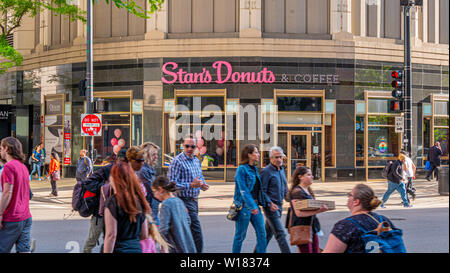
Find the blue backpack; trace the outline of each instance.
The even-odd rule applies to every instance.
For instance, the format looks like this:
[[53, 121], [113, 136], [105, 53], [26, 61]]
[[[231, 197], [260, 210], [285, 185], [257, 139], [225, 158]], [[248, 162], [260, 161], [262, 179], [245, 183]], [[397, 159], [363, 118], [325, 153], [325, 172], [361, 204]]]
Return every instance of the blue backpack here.
[[388, 222], [383, 220], [383, 218], [379, 215], [379, 221], [369, 214], [366, 214], [378, 223], [378, 227], [372, 231], [368, 231], [359, 224], [354, 220], [350, 218], [345, 218], [355, 224], [363, 233], [361, 236], [365, 246], [365, 253], [406, 253], [406, 249], [402, 237], [403, 234], [401, 229], [396, 228], [392, 229]]

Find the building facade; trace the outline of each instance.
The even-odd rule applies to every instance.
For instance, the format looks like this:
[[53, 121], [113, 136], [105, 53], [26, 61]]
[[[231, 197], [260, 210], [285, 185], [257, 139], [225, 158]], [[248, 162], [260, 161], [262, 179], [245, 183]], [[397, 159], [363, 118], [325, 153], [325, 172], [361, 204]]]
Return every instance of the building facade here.
[[[161, 147], [158, 169], [164, 173], [174, 156], [182, 151], [180, 137], [189, 132], [198, 138], [198, 155], [202, 162], [203, 171], [208, 181], [233, 181], [242, 147], [248, 143], [258, 144], [262, 155], [261, 168], [268, 164], [268, 149], [274, 145], [282, 146], [287, 156], [287, 172], [289, 176], [298, 165], [311, 166], [316, 179], [322, 181], [363, 181], [381, 178], [381, 170], [387, 161], [396, 157], [402, 147], [403, 137], [395, 128], [395, 117], [402, 117], [402, 111], [391, 110], [391, 71], [403, 68], [403, 18], [399, 0], [166, 0], [162, 8], [148, 20], [140, 19], [101, 1], [94, 6], [94, 97], [108, 100], [109, 106], [103, 117], [102, 137], [95, 137], [94, 148], [98, 153], [95, 162], [98, 166], [105, 157], [113, 155], [118, 149], [151, 141]], [[64, 176], [73, 176], [79, 150], [86, 147], [86, 139], [80, 135], [80, 115], [85, 112], [85, 97], [79, 97], [78, 82], [86, 76], [85, 25], [44, 11], [35, 18], [28, 18], [23, 27], [14, 34], [14, 44], [24, 55], [23, 65], [0, 76], [0, 110], [9, 113], [7, 120], [1, 117], [3, 135], [13, 134], [20, 139], [29, 154], [33, 146], [43, 141], [48, 152], [57, 151], [62, 155]], [[418, 167], [423, 169], [427, 151], [434, 141], [440, 141], [444, 152], [443, 164], [448, 164], [448, 93], [449, 89], [448, 0], [424, 0], [424, 6], [413, 11], [412, 22], [413, 125], [412, 156]], [[137, 0], [138, 4], [145, 5], [145, 0]]]

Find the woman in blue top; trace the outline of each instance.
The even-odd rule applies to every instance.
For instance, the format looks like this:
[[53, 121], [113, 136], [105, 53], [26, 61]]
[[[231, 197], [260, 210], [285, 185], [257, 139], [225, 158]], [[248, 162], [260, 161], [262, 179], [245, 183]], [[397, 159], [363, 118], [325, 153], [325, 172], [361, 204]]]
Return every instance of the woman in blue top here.
[[41, 165], [41, 146], [40, 144], [36, 146], [31, 156], [32, 160], [32, 170], [29, 178], [31, 182], [32, 178], [32, 175], [37, 172], [38, 176], [38, 181], [41, 181], [41, 173], [40, 169]]
[[255, 230], [257, 239], [257, 243], [255, 251], [257, 253], [266, 253], [266, 235], [263, 216], [259, 206], [265, 207], [265, 201], [262, 192], [261, 180], [256, 165], [259, 160], [260, 155], [256, 146], [248, 143], [243, 149], [241, 155], [241, 161], [235, 176], [235, 189], [234, 202], [237, 207], [242, 207], [235, 224], [235, 234], [233, 244], [232, 253], [241, 253], [242, 244], [245, 239], [250, 221]]

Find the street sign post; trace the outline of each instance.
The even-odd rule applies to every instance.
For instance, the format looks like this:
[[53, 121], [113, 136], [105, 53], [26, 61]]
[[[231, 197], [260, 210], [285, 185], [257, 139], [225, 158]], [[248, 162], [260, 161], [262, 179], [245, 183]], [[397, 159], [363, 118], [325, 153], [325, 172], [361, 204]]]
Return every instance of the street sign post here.
[[403, 133], [404, 131], [404, 118], [402, 117], [395, 117], [395, 133]]
[[81, 136], [101, 136], [102, 118], [100, 114], [82, 114], [81, 117]]

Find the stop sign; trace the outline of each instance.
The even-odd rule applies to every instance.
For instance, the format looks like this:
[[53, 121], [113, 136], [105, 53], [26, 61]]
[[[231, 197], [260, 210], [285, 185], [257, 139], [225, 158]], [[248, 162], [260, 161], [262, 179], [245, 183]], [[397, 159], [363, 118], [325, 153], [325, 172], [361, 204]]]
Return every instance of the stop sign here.
[[99, 114], [82, 114], [81, 117], [81, 135], [84, 136], [101, 136], [101, 130], [102, 122], [101, 115]]

